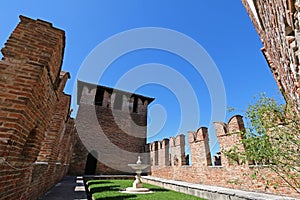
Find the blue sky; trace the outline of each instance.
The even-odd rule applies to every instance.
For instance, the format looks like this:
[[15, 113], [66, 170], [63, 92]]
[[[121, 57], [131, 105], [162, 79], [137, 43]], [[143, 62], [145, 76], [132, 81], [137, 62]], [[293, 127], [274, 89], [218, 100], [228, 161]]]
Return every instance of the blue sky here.
[[[224, 82], [227, 106], [238, 108], [235, 112], [226, 115], [225, 122], [234, 114], [242, 114], [255, 95], [265, 91], [270, 96], [282, 101], [276, 84], [260, 50], [262, 44], [244, 8], [241, 1], [206, 1], [192, 0], [188, 1], [170, 0], [158, 0], [144, 1], [138, 0], [60, 1], [21, 1], [12, 0], [2, 2], [0, 9], [0, 43], [2, 47], [19, 20], [18, 16], [23, 15], [35, 19], [39, 18], [51, 22], [56, 27], [66, 31], [66, 42], [65, 55], [63, 63], [63, 70], [71, 72], [71, 79], [66, 86], [65, 93], [73, 94], [73, 88], [77, 73], [83, 62], [96, 46], [110, 37], [121, 32], [136, 28], [151, 27], [157, 27], [171, 29], [186, 35], [199, 43], [208, 53], [216, 65]], [[151, 136], [148, 141], [160, 139], [196, 129], [201, 126], [211, 127], [211, 101], [208, 87], [203, 79], [186, 60], [169, 52], [155, 49], [144, 49], [125, 54], [112, 63], [101, 79], [100, 83], [109, 86], [114, 87], [117, 81], [130, 70], [137, 66], [149, 63], [157, 63], [168, 66], [183, 75], [191, 85], [198, 99], [200, 116], [197, 123], [187, 123], [184, 130], [180, 128], [181, 106], [177, 94], [170, 90], [170, 86], [163, 86], [159, 84], [149, 84], [140, 87], [136, 92], [156, 99], [149, 108], [149, 123], [156, 122], [161, 126], [161, 130], [155, 126], [150, 126], [148, 132]], [[153, 72], [173, 81], [176, 86], [176, 77], [165, 76], [157, 72]], [[144, 79], [148, 74], [138, 74], [136, 79]], [[215, 141], [214, 133], [210, 133], [210, 139]], [[219, 147], [213, 146], [213, 153]]]

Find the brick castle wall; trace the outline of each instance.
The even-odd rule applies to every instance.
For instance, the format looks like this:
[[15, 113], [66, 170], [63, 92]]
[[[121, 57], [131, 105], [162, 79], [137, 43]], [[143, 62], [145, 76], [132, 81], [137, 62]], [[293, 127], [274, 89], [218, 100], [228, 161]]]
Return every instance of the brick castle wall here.
[[64, 86], [70, 74], [61, 71], [62, 62], [65, 42], [65, 36], [64, 31], [54, 28], [51, 23], [40, 20], [33, 20], [20, 15], [20, 22], [11, 35], [2, 50], [3, 57], [0, 63], [0, 158], [2, 161], [0, 164], [0, 199], [36, 199], [44, 192], [55, 184], [67, 172], [70, 156], [68, 155], [72, 148], [73, 127], [74, 123], [69, 117], [70, 96], [63, 93]]
[[[207, 128], [201, 127], [196, 132], [190, 131], [188, 133], [188, 139], [190, 147], [191, 165], [186, 165], [177, 161], [172, 160], [165, 161], [160, 163], [161, 160], [165, 160], [166, 155], [156, 148], [150, 148], [150, 160], [157, 160], [159, 164], [151, 163], [151, 175], [157, 177], [165, 178], [174, 180], [178, 180], [208, 185], [225, 187], [250, 191], [254, 191], [291, 196], [300, 197], [298, 193], [290, 187], [278, 177], [278, 175], [266, 166], [254, 166], [247, 163], [245, 164], [239, 164], [238, 162], [230, 160], [222, 153], [220, 155], [220, 162], [215, 162], [212, 167], [211, 154], [209, 148], [209, 142]], [[231, 118], [228, 123], [218, 122], [214, 123], [219, 144], [222, 152], [223, 150], [227, 150], [234, 145], [241, 142], [241, 134], [238, 133], [244, 130], [244, 123], [241, 115], [236, 115]], [[179, 135], [177, 141], [177, 146], [170, 144], [170, 152], [176, 152], [179, 145], [183, 151], [179, 152], [182, 158], [186, 157], [184, 149], [184, 135]], [[250, 176], [255, 173], [258, 167], [264, 175], [263, 177], [258, 174], [254, 179]], [[264, 177], [268, 177], [272, 178], [267, 188], [267, 181]], [[162, 141], [154, 141], [149, 144], [150, 147]], [[277, 188], [275, 183], [279, 183]], [[164, 141], [167, 142], [166, 138]]]
[[[82, 82], [78, 82], [79, 106], [76, 119], [77, 138], [69, 172], [76, 175], [89, 174], [121, 174], [134, 172], [127, 164], [136, 163], [138, 154], [142, 156], [143, 161], [150, 160], [145, 148], [147, 133], [147, 106], [153, 99], [146, 97], [117, 90], [101, 86], [98, 86]], [[89, 163], [89, 154], [93, 154], [93, 157], [98, 160], [90, 164], [95, 170], [87, 171]]]
[[299, 24], [300, 12], [299, 14], [300, 6], [300, 0], [271, 0], [267, 1], [261, 0], [242, 0], [243, 3], [260, 37], [264, 47], [261, 49], [269, 65], [271, 71], [287, 103], [293, 103], [300, 116], [300, 80], [299, 63], [300, 29]]

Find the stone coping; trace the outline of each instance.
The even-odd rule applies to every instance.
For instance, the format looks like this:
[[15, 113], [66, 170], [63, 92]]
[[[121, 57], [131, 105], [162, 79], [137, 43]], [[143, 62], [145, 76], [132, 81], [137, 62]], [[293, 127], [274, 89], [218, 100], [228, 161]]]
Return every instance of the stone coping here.
[[34, 162], [35, 165], [48, 165], [48, 162], [38, 161]]
[[135, 175], [84, 175], [83, 178], [90, 179], [88, 178], [93, 179], [130, 179], [134, 180], [135, 179]]
[[142, 176], [142, 182], [151, 184], [176, 191], [196, 196], [207, 199], [220, 200], [248, 200], [297, 200], [297, 198], [286, 197], [282, 196], [268, 194], [255, 192], [244, 191], [240, 190], [221, 187], [205, 185], [190, 183], [186, 182], [160, 178], [151, 176]]

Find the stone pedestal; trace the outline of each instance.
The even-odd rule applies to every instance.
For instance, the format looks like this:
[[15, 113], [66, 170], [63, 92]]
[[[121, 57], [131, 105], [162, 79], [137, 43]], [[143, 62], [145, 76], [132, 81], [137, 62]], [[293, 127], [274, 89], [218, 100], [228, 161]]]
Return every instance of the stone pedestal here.
[[136, 175], [135, 178], [136, 178], [133, 184], [133, 188], [142, 188], [142, 183], [140, 178], [140, 174], [138, 175]]
[[141, 176], [142, 170], [148, 167], [149, 165], [142, 164], [141, 160], [140, 159], [140, 155], [136, 164], [129, 164], [129, 166], [136, 170], [136, 174], [137, 174], [135, 177], [135, 181], [133, 183], [133, 187], [129, 187], [124, 191], [122, 192], [128, 193], [132, 193], [136, 194], [141, 193], [139, 194], [153, 193], [147, 188], [143, 188], [141, 180]]

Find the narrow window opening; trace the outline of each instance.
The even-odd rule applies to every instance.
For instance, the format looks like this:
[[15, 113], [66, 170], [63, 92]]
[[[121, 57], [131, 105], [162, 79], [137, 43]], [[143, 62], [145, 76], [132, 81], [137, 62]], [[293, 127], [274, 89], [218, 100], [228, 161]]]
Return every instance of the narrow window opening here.
[[39, 141], [38, 134], [36, 126], [35, 128], [31, 130], [27, 138], [26, 142], [23, 147], [23, 149], [21, 153], [21, 156], [27, 160], [34, 161], [35, 161], [39, 153], [41, 145], [40, 146], [41, 142], [40, 139]]
[[100, 88], [97, 88], [96, 94], [95, 97], [95, 105], [102, 106], [103, 98], [104, 94], [104, 90]]
[[133, 105], [133, 112], [136, 113], [137, 113], [138, 108], [137, 110], [138, 106], [138, 99], [135, 95]]

